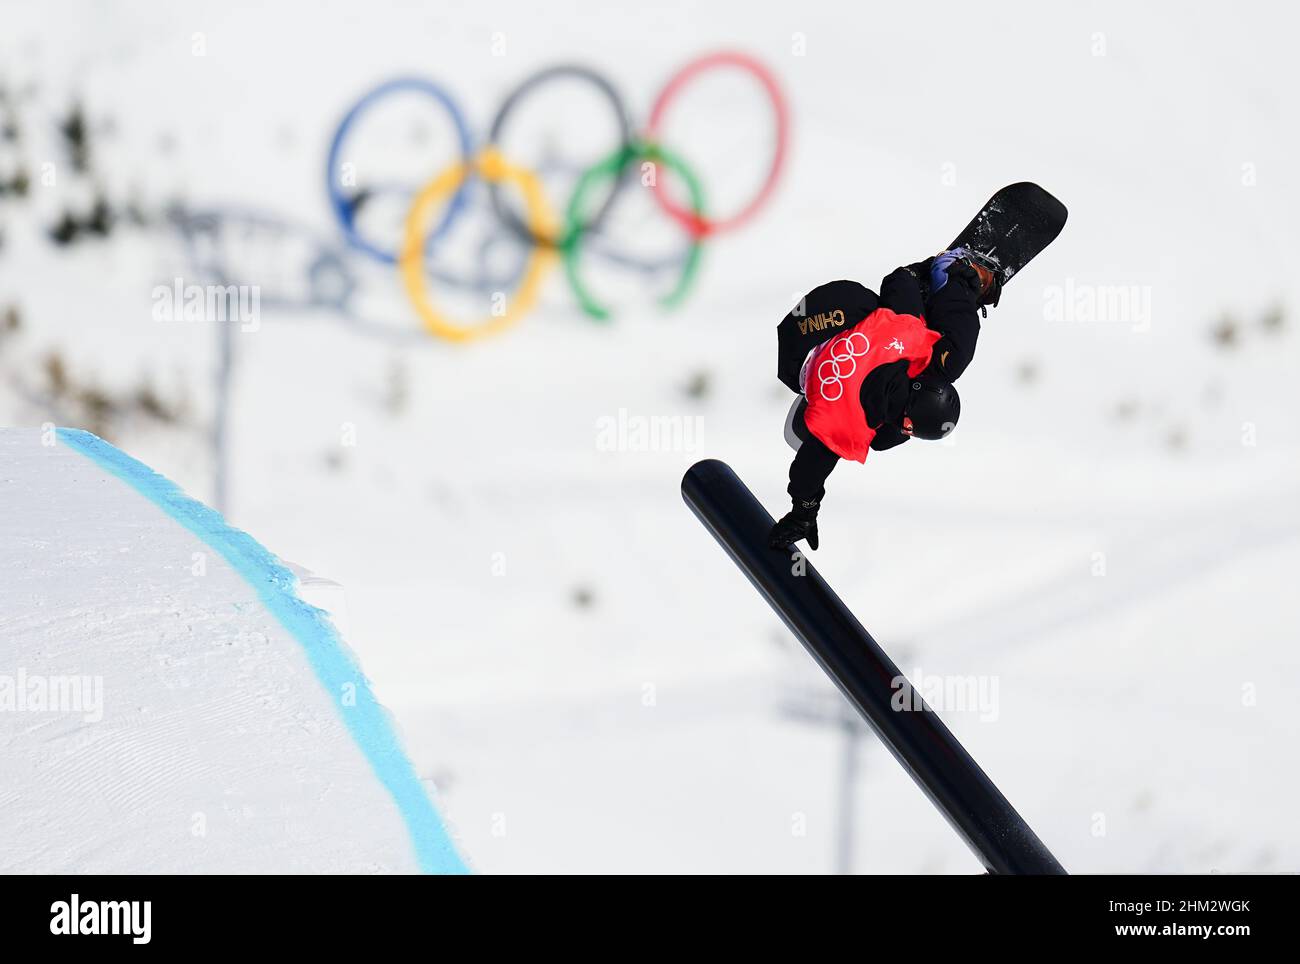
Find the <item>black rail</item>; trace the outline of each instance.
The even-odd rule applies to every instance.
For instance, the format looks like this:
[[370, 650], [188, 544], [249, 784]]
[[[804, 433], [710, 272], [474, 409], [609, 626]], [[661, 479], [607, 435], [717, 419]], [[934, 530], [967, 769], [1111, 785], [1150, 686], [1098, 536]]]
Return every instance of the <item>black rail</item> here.
[[[687, 504], [927, 795], [991, 874], [1062, 874], [1066, 872], [1003, 795], [919, 695], [877, 643], [807, 560], [792, 566], [792, 552], [768, 549], [765, 540], [774, 520], [726, 463], [707, 459], [692, 466], [683, 478], [682, 493]], [[894, 710], [892, 700], [905, 689], [905, 710]]]

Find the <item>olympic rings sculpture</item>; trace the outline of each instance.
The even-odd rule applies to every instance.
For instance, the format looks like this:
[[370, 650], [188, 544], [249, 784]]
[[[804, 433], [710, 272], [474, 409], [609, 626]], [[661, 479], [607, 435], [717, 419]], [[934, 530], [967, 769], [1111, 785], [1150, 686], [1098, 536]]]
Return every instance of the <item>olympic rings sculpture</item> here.
[[538, 294], [545, 267], [549, 264], [551, 251], [545, 244], [533, 248], [517, 293], [505, 309], [478, 326], [461, 325], [446, 318], [433, 306], [428, 294], [423, 266], [423, 255], [430, 218], [435, 206], [450, 194], [452, 206], [461, 197], [470, 174], [477, 175], [492, 184], [514, 182], [525, 195], [528, 211], [527, 230], [539, 236], [546, 236], [554, 230], [554, 218], [547, 204], [540, 181], [529, 171], [508, 164], [495, 149], [489, 148], [468, 164], [459, 162], [434, 178], [418, 194], [408, 216], [405, 239], [399, 263], [407, 291], [429, 332], [453, 341], [465, 341], [495, 333], [509, 326], [530, 309]]
[[[546, 270], [558, 261], [581, 309], [594, 320], [608, 320], [613, 311], [590, 291], [581, 268], [584, 251], [645, 273], [676, 272], [676, 281], [659, 303], [667, 309], [680, 305], [697, 277], [704, 240], [744, 225], [770, 200], [785, 165], [790, 122], [785, 98], [772, 72], [749, 55], [727, 51], [701, 56], [678, 68], [655, 98], [643, 133], [638, 136], [620, 93], [608, 79], [588, 67], [570, 64], [548, 67], [529, 76], [506, 96], [491, 122], [485, 144], [476, 146], [464, 113], [447, 90], [427, 79], [401, 76], [367, 92], [347, 110], [332, 137], [326, 163], [327, 197], [348, 246], [382, 263], [396, 265], [407, 294], [428, 334], [461, 343], [505, 331], [535, 304]], [[661, 145], [659, 137], [671, 108], [684, 90], [704, 73], [721, 69], [740, 70], [759, 82], [774, 118], [774, 147], [764, 178], [756, 194], [736, 211], [711, 217], [706, 211], [704, 189], [684, 156]], [[580, 173], [567, 203], [555, 208], [547, 201], [540, 172], [526, 169], [507, 156], [502, 145], [511, 119], [533, 90], [566, 77], [591, 85], [608, 105], [619, 140], [610, 153]], [[353, 127], [376, 103], [399, 91], [427, 96], [449, 116], [456, 133], [458, 159], [420, 186], [374, 185], [359, 189], [344, 150]], [[436, 306], [430, 292], [430, 275], [442, 285], [452, 280], [433, 264], [433, 257], [455, 223], [464, 216], [480, 186], [485, 185], [490, 209], [505, 231], [529, 248], [510, 295], [494, 290], [491, 317], [476, 323], [455, 322]], [[649, 164], [654, 173], [648, 184], [658, 205], [687, 236], [681, 256], [647, 262], [598, 243], [607, 217], [639, 166]], [[360, 207], [376, 194], [407, 192], [411, 198], [400, 245], [394, 250], [362, 233], [357, 217]], [[524, 214], [518, 213], [505, 199], [506, 184], [523, 194]], [[685, 203], [672, 198], [660, 169], [685, 188]]]
[[[382, 261], [395, 264], [395, 255], [373, 244], [359, 234], [355, 222], [358, 206], [368, 195], [365, 191], [348, 198], [336, 178], [341, 168], [341, 153], [346, 136], [353, 124], [373, 105], [390, 94], [401, 91], [415, 91], [427, 95], [444, 108], [456, 127], [461, 163], [467, 163], [473, 152], [473, 139], [466, 119], [451, 95], [432, 82], [418, 78], [398, 78], [380, 85], [367, 93], [350, 108], [340, 123], [332, 139], [327, 158], [326, 183], [330, 204], [348, 241], [363, 252]], [[430, 236], [431, 241], [444, 234], [464, 207], [467, 199], [460, 191], [448, 209], [443, 222]]]

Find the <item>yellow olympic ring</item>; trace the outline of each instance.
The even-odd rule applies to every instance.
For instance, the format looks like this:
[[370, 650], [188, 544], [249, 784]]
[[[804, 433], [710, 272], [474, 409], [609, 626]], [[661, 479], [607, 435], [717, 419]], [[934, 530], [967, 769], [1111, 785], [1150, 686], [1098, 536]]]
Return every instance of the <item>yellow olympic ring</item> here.
[[534, 246], [528, 257], [522, 280], [504, 312], [476, 325], [465, 325], [449, 320], [432, 304], [423, 268], [424, 238], [429, 230], [437, 205], [453, 194], [471, 173], [491, 182], [509, 182], [518, 186], [524, 197], [527, 224], [536, 236], [552, 236], [556, 229], [556, 219], [546, 201], [542, 186], [536, 175], [525, 169], [509, 164], [497, 150], [488, 148], [469, 164], [456, 163], [433, 178], [417, 195], [407, 216], [404, 240], [398, 263], [407, 292], [428, 332], [451, 341], [466, 342], [502, 332], [531, 309], [537, 298], [545, 271], [554, 261], [555, 250], [547, 245]]

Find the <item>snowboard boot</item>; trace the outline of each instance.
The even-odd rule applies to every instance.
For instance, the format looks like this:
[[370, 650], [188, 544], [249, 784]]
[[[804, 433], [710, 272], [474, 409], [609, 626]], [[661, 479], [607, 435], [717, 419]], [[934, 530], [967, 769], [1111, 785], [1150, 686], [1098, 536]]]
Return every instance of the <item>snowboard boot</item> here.
[[1002, 285], [1000, 273], [995, 266], [986, 264], [979, 256], [972, 252], [967, 252], [962, 260], [973, 268], [979, 278], [979, 292], [977, 302], [981, 307], [990, 306], [996, 307], [1000, 299]]
[[958, 247], [942, 253], [935, 257], [931, 270], [931, 291], [938, 291], [948, 282], [950, 273], [954, 276], [961, 277], [963, 282], [971, 287], [983, 315], [987, 316], [987, 305], [997, 306], [1002, 287], [1001, 274], [995, 262], [965, 248]]

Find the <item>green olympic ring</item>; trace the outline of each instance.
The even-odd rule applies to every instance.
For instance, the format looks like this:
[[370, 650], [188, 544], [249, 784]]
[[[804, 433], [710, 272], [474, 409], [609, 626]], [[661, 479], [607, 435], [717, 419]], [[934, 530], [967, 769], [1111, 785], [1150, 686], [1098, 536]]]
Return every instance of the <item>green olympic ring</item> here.
[[[623, 176], [629, 164], [639, 159], [657, 165], [661, 164], [678, 175], [687, 187], [692, 213], [699, 220], [704, 214], [704, 196], [699, 180], [678, 156], [655, 144], [633, 143], [617, 150], [585, 171], [575, 186], [567, 207], [564, 240], [561, 246], [566, 274], [571, 288], [583, 311], [595, 320], [608, 321], [612, 314], [589, 290], [580, 275], [581, 240], [585, 232], [583, 212], [586, 199], [596, 185], [605, 180]], [[692, 232], [690, 245], [675, 287], [658, 301], [662, 308], [675, 309], [685, 297], [698, 273], [703, 237]]]

